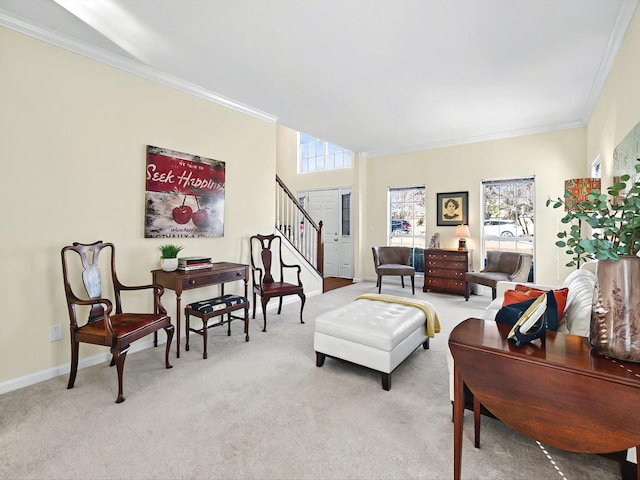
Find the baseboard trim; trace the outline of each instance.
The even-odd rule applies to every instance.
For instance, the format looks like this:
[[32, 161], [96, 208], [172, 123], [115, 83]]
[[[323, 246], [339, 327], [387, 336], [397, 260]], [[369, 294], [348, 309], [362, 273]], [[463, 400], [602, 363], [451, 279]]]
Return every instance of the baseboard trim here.
[[[13, 379], [0, 383], [0, 394], [2, 394], [39, 383], [63, 375], [68, 375], [70, 370], [70, 362], [31, 374]], [[89, 357], [84, 358], [79, 360], [78, 365], [79, 370], [105, 362], [110, 362], [111, 358], [111, 352], [108, 351]], [[153, 347], [153, 339], [147, 341], [139, 342], [132, 344], [129, 353], [135, 353]], [[158, 345], [166, 345], [166, 339], [163, 341], [160, 334], [158, 337]]]
[[[13, 379], [0, 383], [0, 395], [6, 393], [26, 387], [64, 375], [68, 375], [70, 370], [70, 361], [66, 363], [34, 373]], [[109, 362], [112, 356], [108, 350], [103, 353], [80, 359], [78, 365], [79, 370], [105, 362]], [[135, 342], [131, 346], [129, 353], [135, 353], [153, 347], [153, 339], [146, 341]], [[283, 306], [301, 301], [298, 296], [284, 297]], [[277, 309], [278, 301], [268, 303], [267, 311], [271, 311]], [[158, 345], [166, 345], [166, 338], [162, 340], [162, 335], [158, 335]], [[319, 291], [314, 291], [305, 295], [309, 298], [323, 293]], [[260, 308], [256, 308], [256, 318], [261, 312]], [[185, 335], [181, 335], [181, 344], [184, 344]], [[259, 321], [257, 317], [255, 321]]]

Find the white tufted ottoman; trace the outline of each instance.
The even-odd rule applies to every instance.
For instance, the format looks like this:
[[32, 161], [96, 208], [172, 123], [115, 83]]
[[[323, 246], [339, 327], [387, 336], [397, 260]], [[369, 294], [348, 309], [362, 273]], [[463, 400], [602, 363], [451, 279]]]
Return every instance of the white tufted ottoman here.
[[322, 367], [327, 356], [344, 360], [382, 372], [382, 386], [385, 391], [391, 389], [391, 372], [421, 344], [425, 350], [429, 348], [429, 338], [440, 330], [437, 314], [430, 302], [387, 295], [369, 294], [357, 298], [354, 302], [320, 315], [315, 319], [314, 336], [314, 349], [316, 353], [316, 366]]

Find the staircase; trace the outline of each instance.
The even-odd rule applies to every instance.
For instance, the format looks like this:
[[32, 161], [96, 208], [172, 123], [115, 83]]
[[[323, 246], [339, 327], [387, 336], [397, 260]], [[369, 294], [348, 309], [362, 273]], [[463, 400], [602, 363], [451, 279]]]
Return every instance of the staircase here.
[[276, 228], [289, 243], [322, 278], [323, 276], [324, 250], [322, 228], [322, 220], [317, 225], [315, 222], [280, 178], [276, 174]]

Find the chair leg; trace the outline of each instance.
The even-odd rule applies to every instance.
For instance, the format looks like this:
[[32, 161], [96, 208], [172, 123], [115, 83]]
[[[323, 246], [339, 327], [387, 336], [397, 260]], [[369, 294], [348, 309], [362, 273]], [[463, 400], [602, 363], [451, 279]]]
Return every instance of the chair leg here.
[[412, 294], [415, 295], [415, 282], [414, 277], [412, 274], [411, 278]]
[[305, 304], [306, 298], [307, 297], [303, 294], [305, 293], [302, 293], [298, 294], [301, 300], [300, 318], [300, 322], [303, 324], [305, 323], [303, 320], [303, 309]]
[[379, 290], [378, 292], [380, 295], [381, 291], [382, 277], [380, 276], [378, 276], [378, 290]]
[[249, 340], [249, 317], [248, 313], [249, 309], [248, 305], [244, 307], [244, 325], [245, 341], [248, 342]]
[[403, 289], [405, 288], [404, 277], [405, 276], [401, 276], [401, 284]]
[[[263, 332], [266, 332], [267, 317], [266, 310], [266, 306], [269, 300], [262, 297], [261, 300], [263, 315]], [[254, 310], [255, 308], [255, 303], [254, 305]]]
[[131, 345], [128, 345], [123, 348], [119, 350], [113, 346], [111, 350], [114, 359], [117, 371], [118, 381], [118, 395], [115, 403], [121, 403], [126, 400], [123, 395], [123, 377], [124, 365], [127, 353]]
[[496, 287], [491, 287], [492, 289], [492, 300], [495, 300], [497, 295]]
[[279, 298], [279, 305], [277, 313], [279, 316], [281, 313], [281, 311], [283, 303], [283, 298], [281, 295]]
[[231, 334], [231, 324], [232, 318], [231, 313], [228, 313], [227, 325], [228, 327], [228, 331], [227, 333], [229, 337]]
[[74, 387], [74, 385], [77, 373], [78, 363], [79, 347], [79, 343], [72, 340], [71, 343], [71, 365], [68, 385], [66, 389], [70, 389]]
[[166, 347], [165, 352], [165, 365], [167, 369], [173, 368], [171, 367], [173, 366], [169, 363], [170, 351], [175, 329], [171, 323], [168, 327], [164, 327], [167, 337]]
[[253, 313], [252, 318], [255, 319], [256, 309], [256, 294], [254, 291], [253, 296]]

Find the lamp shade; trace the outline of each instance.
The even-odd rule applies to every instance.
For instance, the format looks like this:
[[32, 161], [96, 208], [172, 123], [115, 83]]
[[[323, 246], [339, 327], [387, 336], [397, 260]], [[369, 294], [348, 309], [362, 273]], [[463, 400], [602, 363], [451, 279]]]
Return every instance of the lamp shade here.
[[455, 236], [458, 237], [463, 238], [470, 237], [471, 235], [469, 229], [467, 225], [459, 225], [456, 227]]
[[565, 192], [570, 192], [571, 197], [565, 197], [565, 210], [569, 210], [573, 209], [574, 205], [581, 202], [586, 201], [589, 194], [592, 190], [601, 188], [601, 182], [600, 178], [576, 178], [576, 179], [565, 180]]

